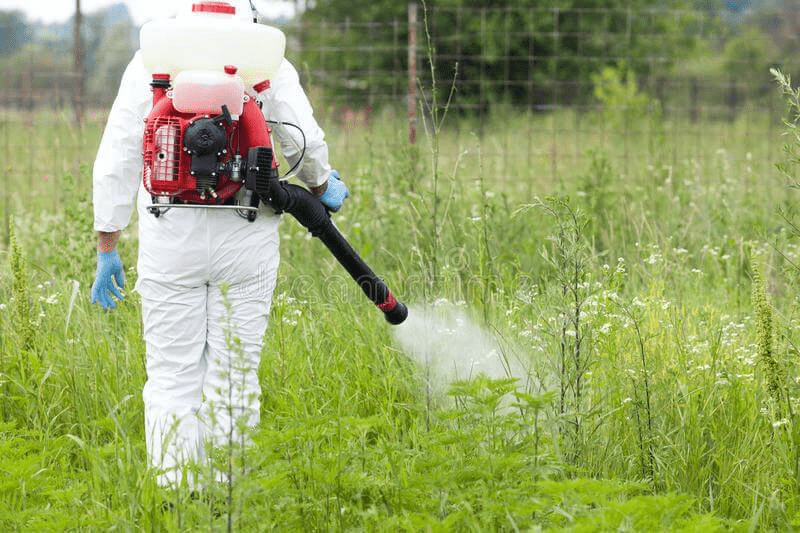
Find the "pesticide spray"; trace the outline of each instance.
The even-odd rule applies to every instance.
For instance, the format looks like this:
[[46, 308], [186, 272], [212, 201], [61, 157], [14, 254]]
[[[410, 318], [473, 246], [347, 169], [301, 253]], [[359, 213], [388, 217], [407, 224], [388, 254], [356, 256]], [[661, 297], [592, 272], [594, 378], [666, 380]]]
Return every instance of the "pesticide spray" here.
[[499, 336], [481, 328], [472, 321], [464, 310], [442, 300], [431, 306], [410, 306], [407, 320], [393, 329], [396, 340], [407, 356], [418, 364], [424, 370], [431, 392], [437, 395], [445, 394], [451, 382], [462, 380], [469, 380], [481, 374], [491, 379], [513, 378], [518, 380], [518, 386], [525, 387], [528, 383], [528, 372], [521, 356], [521, 349], [508, 343], [501, 342]]

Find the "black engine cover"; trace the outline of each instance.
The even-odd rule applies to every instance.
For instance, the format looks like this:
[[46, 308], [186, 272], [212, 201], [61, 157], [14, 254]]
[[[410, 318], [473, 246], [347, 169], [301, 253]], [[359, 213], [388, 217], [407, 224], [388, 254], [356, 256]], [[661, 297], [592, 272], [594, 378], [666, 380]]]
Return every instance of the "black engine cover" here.
[[197, 180], [197, 190], [201, 191], [216, 186], [219, 161], [224, 152], [227, 145], [227, 131], [216, 119], [204, 118], [193, 121], [186, 129], [184, 140], [184, 146], [191, 158], [191, 173]]

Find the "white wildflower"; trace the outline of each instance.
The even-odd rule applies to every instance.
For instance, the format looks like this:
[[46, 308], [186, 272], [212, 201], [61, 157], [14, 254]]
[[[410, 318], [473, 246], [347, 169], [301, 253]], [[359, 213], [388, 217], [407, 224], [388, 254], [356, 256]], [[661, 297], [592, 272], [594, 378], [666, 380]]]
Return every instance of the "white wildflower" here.
[[776, 429], [785, 425], [789, 424], [789, 420], [785, 418], [772, 422], [772, 426], [775, 430]]

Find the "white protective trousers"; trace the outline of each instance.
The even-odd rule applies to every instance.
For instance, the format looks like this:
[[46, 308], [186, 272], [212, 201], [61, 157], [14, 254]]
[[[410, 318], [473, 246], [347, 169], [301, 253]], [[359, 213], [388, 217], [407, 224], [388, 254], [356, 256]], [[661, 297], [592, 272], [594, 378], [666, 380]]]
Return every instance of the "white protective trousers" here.
[[207, 446], [246, 445], [247, 436], [240, 429], [254, 427], [259, 422], [260, 390], [257, 371], [278, 267], [278, 218], [262, 208], [258, 218], [251, 223], [231, 212], [202, 209], [173, 209], [157, 218], [143, 210], [149, 201], [147, 194], [140, 194], [138, 279], [137, 290], [141, 296], [148, 379], [143, 390], [147, 449], [150, 463], [161, 472], [159, 479], [162, 484], [179, 483], [183, 474], [192, 485], [192, 476], [180, 468], [187, 463], [203, 463]]

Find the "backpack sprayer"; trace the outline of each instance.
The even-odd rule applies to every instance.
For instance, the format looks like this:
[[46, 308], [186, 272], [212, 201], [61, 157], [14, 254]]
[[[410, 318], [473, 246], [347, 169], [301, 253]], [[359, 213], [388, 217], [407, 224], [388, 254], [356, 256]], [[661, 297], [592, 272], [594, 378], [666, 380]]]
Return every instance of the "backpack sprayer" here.
[[[254, 95], [269, 89], [269, 81], [278, 70], [285, 48], [285, 37], [280, 30], [265, 25], [246, 23], [235, 17], [236, 8], [225, 2], [204, 1], [193, 5], [192, 11], [174, 19], [151, 21], [142, 27], [140, 38], [143, 62], [152, 76], [153, 107], [146, 120], [143, 141], [143, 184], [154, 201], [148, 209], [156, 218], [174, 208], [232, 209], [252, 222], [257, 217], [259, 202], [267, 203], [276, 213], [288, 213], [321, 240], [391, 324], [401, 324], [409, 312], [404, 304], [396, 300], [384, 282], [374, 274], [333, 224], [327, 209], [314, 194], [300, 186], [287, 183], [280, 178], [269, 127]], [[258, 50], [257, 58], [247, 51]]]

